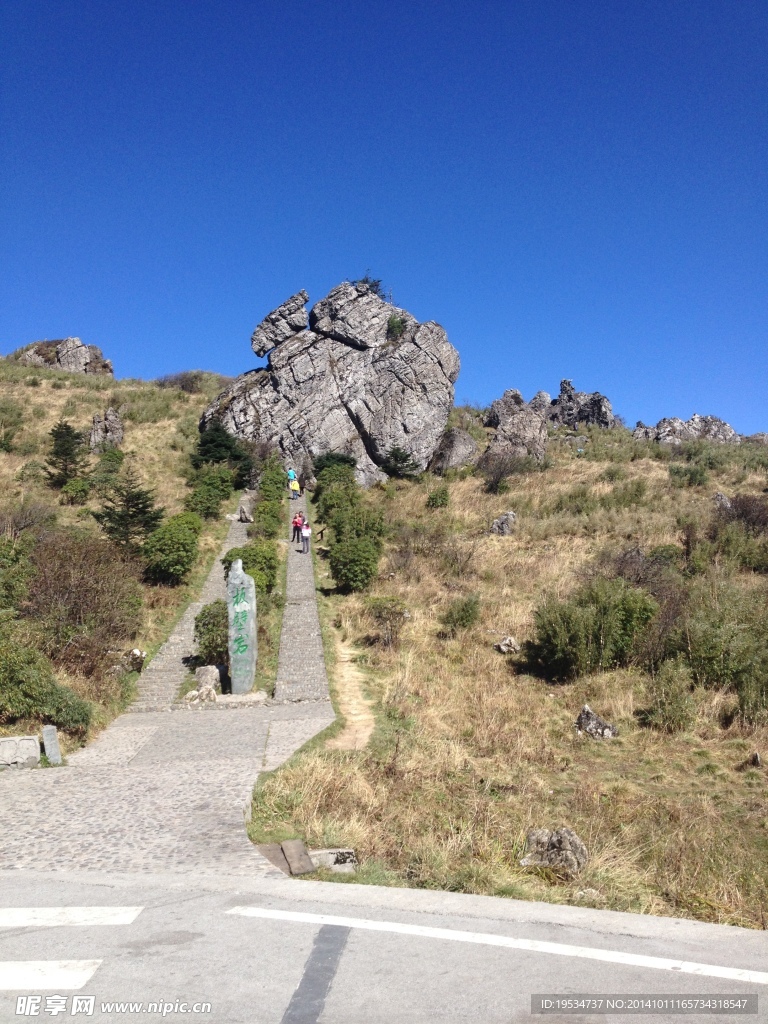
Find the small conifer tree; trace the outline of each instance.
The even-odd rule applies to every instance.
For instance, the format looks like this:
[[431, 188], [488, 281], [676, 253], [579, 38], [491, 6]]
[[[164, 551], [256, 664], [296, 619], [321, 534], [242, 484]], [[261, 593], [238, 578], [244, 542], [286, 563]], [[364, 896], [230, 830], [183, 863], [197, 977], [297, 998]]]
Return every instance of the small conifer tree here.
[[47, 465], [47, 472], [51, 485], [57, 487], [63, 487], [66, 483], [82, 474], [87, 458], [84, 432], [77, 430], [64, 420], [60, 420], [50, 431], [50, 435], [52, 443]]
[[156, 508], [153, 492], [141, 487], [133, 470], [129, 469], [115, 485], [109, 495], [104, 499], [101, 509], [92, 514], [108, 537], [124, 549], [135, 552], [141, 548], [145, 540], [160, 524], [164, 516], [164, 508]]

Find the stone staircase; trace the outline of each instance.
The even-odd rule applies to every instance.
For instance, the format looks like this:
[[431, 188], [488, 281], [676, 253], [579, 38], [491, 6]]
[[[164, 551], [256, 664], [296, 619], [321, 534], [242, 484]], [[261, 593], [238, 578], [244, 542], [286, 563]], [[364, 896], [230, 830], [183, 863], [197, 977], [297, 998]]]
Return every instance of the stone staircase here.
[[204, 605], [225, 596], [224, 570], [220, 559], [232, 548], [244, 545], [247, 541], [247, 525], [239, 522], [231, 522], [227, 537], [202, 589], [200, 600], [189, 605], [167, 640], [138, 677], [138, 699], [126, 710], [131, 713], [153, 712], [170, 710], [189, 671], [188, 661], [194, 653], [194, 619]]

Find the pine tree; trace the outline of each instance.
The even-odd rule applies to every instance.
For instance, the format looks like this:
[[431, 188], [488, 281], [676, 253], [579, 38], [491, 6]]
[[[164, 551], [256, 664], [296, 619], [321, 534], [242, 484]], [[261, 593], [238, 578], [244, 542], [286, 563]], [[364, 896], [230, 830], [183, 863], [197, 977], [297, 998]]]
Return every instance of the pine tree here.
[[108, 497], [103, 502], [101, 510], [92, 514], [110, 539], [123, 548], [135, 552], [141, 548], [147, 536], [158, 527], [164, 516], [165, 508], [156, 508], [153, 492], [141, 487], [133, 470], [128, 470], [120, 481], [116, 483]]
[[82, 473], [88, 456], [85, 446], [86, 436], [84, 432], [78, 431], [65, 421], [61, 420], [51, 429], [49, 436], [53, 439], [47, 465], [47, 471], [51, 485], [57, 487], [63, 487], [68, 481], [77, 477]]

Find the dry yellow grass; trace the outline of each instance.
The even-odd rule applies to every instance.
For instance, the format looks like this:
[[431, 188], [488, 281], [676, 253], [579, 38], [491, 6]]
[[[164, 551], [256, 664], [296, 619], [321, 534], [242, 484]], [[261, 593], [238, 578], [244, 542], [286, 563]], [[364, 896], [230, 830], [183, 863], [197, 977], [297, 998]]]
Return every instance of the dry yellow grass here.
[[[768, 912], [768, 788], [765, 771], [736, 769], [753, 749], [768, 750], [768, 729], [719, 724], [732, 695], [698, 692], [698, 718], [691, 731], [671, 737], [640, 726], [636, 713], [645, 703], [646, 677], [638, 670], [617, 670], [556, 687], [525, 674], [492, 647], [507, 632], [523, 641], [530, 635], [533, 609], [545, 593], [566, 595], [601, 549], [636, 544], [647, 547], [679, 541], [678, 515], [707, 509], [716, 486], [726, 487], [737, 475], [727, 468], [708, 489], [672, 490], [665, 465], [648, 459], [626, 464], [624, 484], [641, 478], [648, 488], [641, 506], [598, 510], [587, 516], [542, 513], [578, 485], [587, 483], [596, 495], [610, 492], [602, 464], [563, 455], [546, 472], [513, 478], [508, 494], [486, 495], [477, 476], [451, 481], [449, 508], [428, 512], [424, 500], [436, 481], [392, 484], [371, 494], [394, 528], [372, 593], [403, 599], [411, 614], [397, 651], [371, 643], [373, 628], [362, 596], [325, 596], [322, 611], [344, 640], [355, 644], [377, 717], [377, 728], [364, 751], [340, 751], [314, 744], [257, 789], [251, 834], [259, 841], [299, 834], [310, 845], [354, 846], [362, 860], [361, 880], [576, 903], [764, 927]], [[586, 841], [592, 857], [586, 871], [572, 884], [522, 869], [518, 862], [528, 828], [569, 825]], [[454, 639], [441, 638], [440, 617], [454, 598], [471, 592], [481, 595], [480, 622]], [[577, 736], [573, 722], [585, 702], [620, 728], [618, 739], [601, 743]], [[488, 535], [489, 522], [509, 508], [519, 512], [517, 529], [509, 539]], [[740, 477], [739, 489], [763, 488], [763, 476]]]

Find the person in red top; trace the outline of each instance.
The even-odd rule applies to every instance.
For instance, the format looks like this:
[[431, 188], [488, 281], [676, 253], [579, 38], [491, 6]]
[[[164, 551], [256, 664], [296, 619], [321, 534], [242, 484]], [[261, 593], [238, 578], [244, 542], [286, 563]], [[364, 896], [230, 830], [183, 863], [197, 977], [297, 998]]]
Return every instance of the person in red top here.
[[292, 542], [301, 542], [301, 530], [303, 523], [303, 514], [298, 511], [292, 520], [293, 533], [292, 534]]

